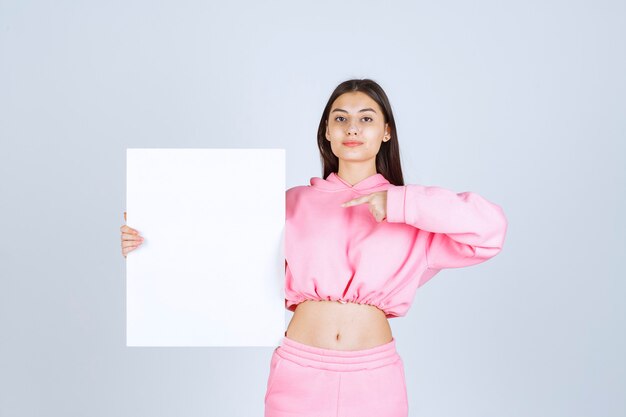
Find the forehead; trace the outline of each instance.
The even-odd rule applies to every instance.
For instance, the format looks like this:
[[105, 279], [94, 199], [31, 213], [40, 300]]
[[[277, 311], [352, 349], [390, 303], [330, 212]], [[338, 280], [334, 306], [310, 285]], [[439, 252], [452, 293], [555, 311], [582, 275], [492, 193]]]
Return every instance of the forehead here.
[[360, 110], [368, 107], [373, 109], [380, 114], [381, 112], [380, 106], [370, 97], [365, 93], [359, 91], [355, 92], [350, 92], [342, 94], [336, 98], [331, 107], [331, 111], [336, 108], [340, 108], [350, 112], [356, 113]]

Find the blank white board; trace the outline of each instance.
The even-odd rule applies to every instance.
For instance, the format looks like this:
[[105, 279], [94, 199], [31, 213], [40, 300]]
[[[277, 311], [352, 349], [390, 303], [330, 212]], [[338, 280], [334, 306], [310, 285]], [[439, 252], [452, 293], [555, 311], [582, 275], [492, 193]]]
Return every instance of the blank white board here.
[[127, 346], [278, 346], [286, 328], [284, 301], [285, 149], [127, 149], [127, 225], [137, 230], [144, 238], [144, 242], [126, 257], [127, 309]]

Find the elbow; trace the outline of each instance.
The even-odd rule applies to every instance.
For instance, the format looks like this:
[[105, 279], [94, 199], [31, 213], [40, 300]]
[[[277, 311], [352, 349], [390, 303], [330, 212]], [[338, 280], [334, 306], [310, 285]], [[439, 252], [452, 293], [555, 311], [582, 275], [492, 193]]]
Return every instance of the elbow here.
[[494, 216], [495, 220], [495, 240], [497, 244], [498, 251], [502, 249], [506, 237], [508, 226], [508, 221], [506, 216], [503, 210], [500, 206], [497, 206], [498, 210], [496, 215]]
[[484, 243], [474, 248], [475, 250], [475, 257], [486, 259], [493, 257], [499, 253], [503, 248], [507, 233], [508, 225], [508, 221], [502, 209], [498, 206], [496, 206], [497, 209], [490, 219], [490, 232], [485, 236]]
[[485, 261], [494, 257], [501, 252], [502, 248], [501, 246], [499, 247], [493, 246], [495, 247], [474, 247], [474, 254], [473, 259], [481, 261]]
[[506, 238], [506, 234], [509, 224], [505, 215], [501, 208], [497, 207], [499, 208], [497, 215], [494, 216], [494, 226], [493, 231], [491, 235], [490, 243], [489, 247], [481, 248], [486, 256], [492, 258], [502, 251]]

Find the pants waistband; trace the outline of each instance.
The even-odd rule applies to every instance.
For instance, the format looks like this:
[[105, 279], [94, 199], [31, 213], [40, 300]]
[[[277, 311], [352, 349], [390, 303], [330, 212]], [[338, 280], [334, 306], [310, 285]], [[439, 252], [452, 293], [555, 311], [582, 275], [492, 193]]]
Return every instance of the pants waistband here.
[[282, 340], [281, 344], [275, 349], [275, 353], [281, 357], [301, 365], [322, 369], [340, 371], [355, 371], [375, 368], [391, 364], [401, 359], [396, 349], [395, 337], [390, 342], [371, 348], [356, 350], [339, 350], [322, 348], [308, 345], [298, 342], [285, 336]]

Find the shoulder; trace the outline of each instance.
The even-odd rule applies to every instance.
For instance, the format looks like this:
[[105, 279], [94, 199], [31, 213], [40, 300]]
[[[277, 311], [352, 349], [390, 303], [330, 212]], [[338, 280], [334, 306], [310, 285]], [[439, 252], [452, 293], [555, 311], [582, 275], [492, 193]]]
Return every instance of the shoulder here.
[[306, 185], [295, 186], [290, 188], [286, 190], [286, 200], [288, 204], [296, 201], [300, 199], [309, 192], [311, 187]]
[[287, 198], [296, 196], [307, 192], [311, 187], [308, 185], [298, 185], [300, 186], [295, 186], [290, 188], [286, 190], [286, 194]]
[[310, 204], [311, 198], [312, 187], [307, 185], [300, 185], [298, 186], [292, 187], [286, 190], [286, 194], [285, 199], [288, 210], [293, 210], [297, 207], [301, 207], [304, 203], [304, 205]]

